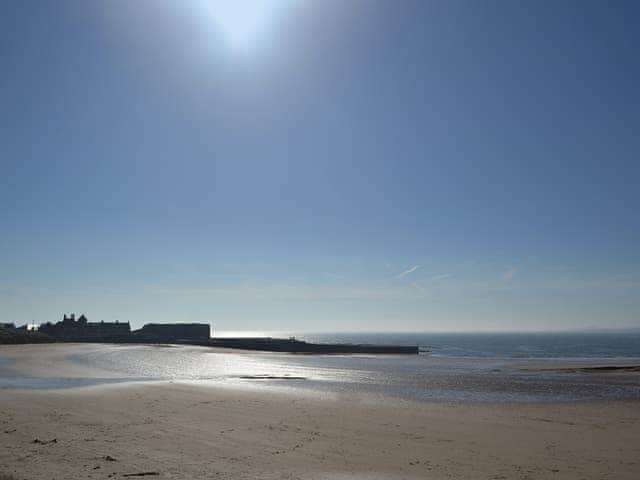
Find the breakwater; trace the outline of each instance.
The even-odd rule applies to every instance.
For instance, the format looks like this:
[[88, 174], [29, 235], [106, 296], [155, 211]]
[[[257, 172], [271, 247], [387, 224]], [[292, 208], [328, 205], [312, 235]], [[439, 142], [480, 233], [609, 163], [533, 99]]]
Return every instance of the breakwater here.
[[419, 354], [419, 346], [401, 345], [384, 345], [337, 343], [311, 343], [293, 338], [283, 339], [267, 337], [253, 338], [241, 338], [215, 338], [205, 342], [197, 342], [187, 341], [183, 343], [224, 348], [232, 348], [236, 349], [294, 353], [323, 354]]

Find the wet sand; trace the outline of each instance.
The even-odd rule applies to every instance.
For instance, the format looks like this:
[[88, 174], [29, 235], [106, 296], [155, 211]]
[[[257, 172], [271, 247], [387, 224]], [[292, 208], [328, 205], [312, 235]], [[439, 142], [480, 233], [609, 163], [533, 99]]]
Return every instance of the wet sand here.
[[[294, 390], [289, 393], [230, 389], [165, 382], [124, 384], [63, 390], [0, 390], [0, 474], [9, 474], [18, 479], [135, 478], [144, 473], [145, 478], [202, 479], [523, 479], [638, 479], [640, 470], [640, 402], [594, 402], [541, 404], [435, 403], [358, 398], [352, 400], [327, 397], [318, 399]], [[38, 370], [31, 362], [29, 369], [34, 374]]]

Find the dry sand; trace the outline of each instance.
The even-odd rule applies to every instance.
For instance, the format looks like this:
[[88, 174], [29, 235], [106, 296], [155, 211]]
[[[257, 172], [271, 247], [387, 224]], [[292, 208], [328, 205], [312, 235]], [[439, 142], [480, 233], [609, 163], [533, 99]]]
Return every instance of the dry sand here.
[[53, 391], [0, 390], [0, 474], [11, 474], [17, 479], [143, 478], [125, 475], [148, 473], [147, 478], [206, 479], [448, 479], [640, 479], [640, 402], [553, 404], [457, 404], [408, 402], [395, 400], [384, 403], [356, 399], [350, 401], [262, 391], [234, 390], [174, 383], [138, 383]]

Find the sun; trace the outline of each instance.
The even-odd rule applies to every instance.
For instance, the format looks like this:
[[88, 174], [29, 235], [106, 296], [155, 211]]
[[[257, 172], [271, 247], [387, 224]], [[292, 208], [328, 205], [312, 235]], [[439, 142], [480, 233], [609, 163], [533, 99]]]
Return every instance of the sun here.
[[294, 0], [208, 0], [208, 8], [217, 26], [223, 35], [227, 44], [234, 49], [247, 50], [256, 44], [261, 36], [269, 29], [275, 18], [286, 6], [291, 4]]

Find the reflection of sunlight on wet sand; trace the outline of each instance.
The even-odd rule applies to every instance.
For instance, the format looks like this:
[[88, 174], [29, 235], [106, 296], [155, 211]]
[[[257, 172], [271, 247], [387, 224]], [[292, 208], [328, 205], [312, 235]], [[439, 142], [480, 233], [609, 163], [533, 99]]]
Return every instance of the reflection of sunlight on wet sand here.
[[197, 380], [176, 380], [169, 382], [164, 382], [167, 384], [188, 385], [206, 388], [220, 389], [233, 391], [258, 392], [263, 395], [286, 396], [293, 396], [297, 398], [303, 398], [319, 400], [339, 400], [345, 397], [337, 392], [309, 388], [305, 388], [305, 381], [299, 381], [294, 386], [286, 383], [262, 382], [257, 382], [231, 378], [223, 381]]
[[[6, 347], [0, 350], [0, 385], [9, 388], [71, 388], [141, 381], [191, 381], [210, 385], [266, 390], [313, 391], [315, 395], [334, 394], [340, 397], [371, 399], [398, 398], [417, 400], [496, 401], [565, 401], [575, 399], [636, 399], [640, 394], [640, 388], [632, 375], [613, 375], [609, 373], [591, 372], [588, 376], [570, 371], [540, 371], [522, 370], [525, 360], [480, 360], [472, 358], [447, 358], [427, 356], [370, 356], [292, 355], [283, 353], [226, 351], [207, 347], [174, 345], [170, 348], [144, 345], [70, 344], [53, 344], [45, 346]], [[528, 362], [539, 366], [541, 360], [535, 359]]]
[[294, 382], [297, 386], [306, 380], [351, 383], [364, 374], [358, 370], [295, 362], [296, 358], [288, 355], [259, 352], [237, 353], [220, 352], [206, 347], [174, 346], [167, 348], [144, 345], [66, 344], [54, 344], [49, 346], [6, 348], [0, 357], [3, 361], [5, 374], [0, 371], [0, 385], [12, 388], [74, 388], [99, 384], [142, 381], [194, 381], [202, 384], [235, 386], [268, 383], [272, 388], [283, 382]]

